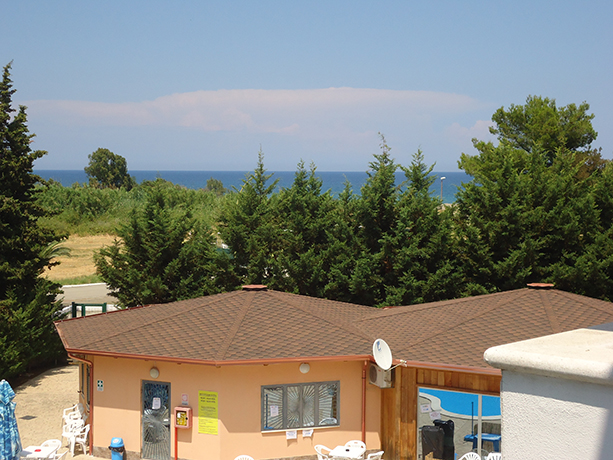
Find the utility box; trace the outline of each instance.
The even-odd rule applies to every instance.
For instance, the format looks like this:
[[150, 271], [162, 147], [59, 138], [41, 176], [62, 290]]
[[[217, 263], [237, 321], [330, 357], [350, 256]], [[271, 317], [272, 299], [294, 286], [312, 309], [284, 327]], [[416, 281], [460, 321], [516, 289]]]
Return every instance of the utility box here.
[[192, 420], [192, 407], [181, 406], [179, 407], [175, 407], [175, 427], [177, 428], [186, 429], [191, 428]]

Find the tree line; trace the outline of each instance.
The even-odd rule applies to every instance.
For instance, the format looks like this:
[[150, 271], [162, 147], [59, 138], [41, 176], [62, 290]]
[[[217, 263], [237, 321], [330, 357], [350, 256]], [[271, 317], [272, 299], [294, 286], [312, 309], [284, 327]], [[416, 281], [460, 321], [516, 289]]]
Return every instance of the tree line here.
[[[429, 191], [434, 179], [421, 151], [414, 153], [410, 166], [397, 165], [382, 135], [380, 152], [372, 157], [366, 183], [356, 192], [348, 183], [338, 198], [323, 190], [314, 165], [298, 164], [293, 184], [275, 193], [276, 181], [265, 169], [262, 151], [256, 167], [239, 189], [227, 195], [208, 227], [192, 217], [193, 208], [172, 217], [177, 208], [168, 204], [162, 191], [151, 196], [146, 207], [119, 228], [120, 240], [99, 254], [95, 261], [102, 278], [112, 287], [123, 306], [133, 306], [225, 291], [246, 284], [264, 284], [273, 289], [378, 307], [421, 303], [525, 287], [530, 282], [551, 282], [559, 289], [609, 300], [613, 300], [612, 217], [611, 185], [613, 166], [591, 145], [596, 137], [588, 104], [559, 106], [552, 99], [530, 96], [524, 105], [498, 109], [492, 118], [495, 143], [474, 139], [475, 155], [462, 154], [458, 165], [473, 178], [458, 191], [454, 205], [446, 206]], [[228, 251], [216, 250], [215, 239], [227, 245]], [[404, 172], [404, 182], [396, 184], [396, 171]]]
[[[272, 289], [378, 307], [421, 303], [524, 287], [529, 282], [552, 282], [560, 289], [613, 301], [613, 165], [591, 146], [596, 137], [588, 104], [557, 106], [555, 100], [531, 95], [523, 105], [501, 108], [493, 114], [495, 142], [473, 141], [476, 153], [461, 155], [458, 166], [473, 178], [457, 192], [455, 204], [444, 207], [439, 197], [430, 194], [432, 165], [425, 164], [422, 151], [415, 152], [409, 165], [397, 164], [383, 135], [380, 148], [369, 165], [367, 182], [357, 191], [348, 183], [337, 197], [323, 189], [314, 165], [298, 164], [292, 185], [277, 192], [275, 177], [267, 172], [261, 150], [254, 170], [239, 188], [224, 194], [223, 185], [213, 181], [203, 190], [188, 190], [160, 179], [138, 184], [131, 179], [122, 158], [103, 148], [89, 156], [90, 183], [65, 187], [33, 175], [33, 162], [47, 152], [31, 150], [25, 108], [13, 109], [10, 65], [5, 66], [0, 93], [0, 376], [5, 378], [64, 355], [51, 321], [60, 318], [60, 304], [55, 300], [62, 287], [41, 276], [53, 263], [53, 248], [67, 236], [65, 228], [88, 232], [113, 231], [118, 239], [94, 258], [100, 276], [110, 286], [122, 307], [173, 301], [235, 289], [245, 284], [266, 284]], [[398, 170], [405, 175], [401, 184], [395, 183]]]

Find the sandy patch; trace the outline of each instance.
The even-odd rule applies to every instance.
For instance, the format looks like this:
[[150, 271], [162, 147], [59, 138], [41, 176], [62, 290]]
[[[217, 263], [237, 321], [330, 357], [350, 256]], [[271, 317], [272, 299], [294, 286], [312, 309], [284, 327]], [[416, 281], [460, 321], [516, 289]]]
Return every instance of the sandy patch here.
[[[15, 388], [16, 413], [22, 446], [39, 445], [49, 439], [61, 439], [62, 431], [62, 419], [63, 409], [70, 407], [78, 402], [78, 388], [79, 384], [78, 373], [78, 365], [71, 364], [48, 370]], [[82, 455], [77, 447], [75, 459], [93, 459], [94, 457]], [[68, 442], [64, 439], [58, 452], [64, 452], [68, 450]], [[69, 451], [66, 457], [71, 458]]]
[[93, 258], [95, 252], [98, 252], [102, 247], [111, 245], [116, 237], [115, 235], [102, 235], [82, 236], [72, 235], [61, 245], [70, 249], [70, 255], [58, 257], [56, 260], [61, 264], [53, 267], [46, 272], [45, 276], [51, 280], [58, 281], [96, 274], [96, 269]]

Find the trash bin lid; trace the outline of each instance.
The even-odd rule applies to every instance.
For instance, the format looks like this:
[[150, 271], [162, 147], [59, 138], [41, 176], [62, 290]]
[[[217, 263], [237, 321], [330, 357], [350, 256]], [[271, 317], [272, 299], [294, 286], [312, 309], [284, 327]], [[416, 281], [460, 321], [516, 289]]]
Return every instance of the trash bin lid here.
[[122, 438], [118, 437], [113, 437], [115, 438], [112, 438], [110, 447], [124, 447], [124, 442]]

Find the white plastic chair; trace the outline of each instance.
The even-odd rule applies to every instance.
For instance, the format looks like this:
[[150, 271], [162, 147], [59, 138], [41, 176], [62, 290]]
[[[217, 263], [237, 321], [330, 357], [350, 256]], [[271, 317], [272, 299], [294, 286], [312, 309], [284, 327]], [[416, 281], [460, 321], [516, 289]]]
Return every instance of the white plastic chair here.
[[62, 430], [62, 439], [66, 439], [67, 443], [70, 444], [71, 440], [78, 432], [82, 430], [85, 425], [83, 419], [70, 419], [65, 421]]
[[51, 439], [46, 441], [41, 444], [41, 447], [49, 447], [53, 449], [49, 455], [48, 458], [55, 458], [57, 450], [61, 447], [62, 443], [60, 440], [56, 439]]
[[318, 444], [318, 445], [313, 446], [317, 454], [318, 460], [328, 460], [331, 449], [323, 445]]
[[480, 456], [480, 455], [475, 452], [469, 452], [465, 454], [458, 460], [482, 460]]
[[490, 453], [489, 453], [486, 459], [487, 460], [502, 460], [502, 454], [499, 452], [492, 452]]
[[240, 455], [234, 458], [236, 459], [233, 460], [254, 460], [251, 456], [247, 455]]
[[63, 410], [63, 418], [66, 419], [67, 417], [74, 418], [83, 418], [84, 414], [84, 408], [82, 404], [78, 403], [73, 406], [70, 407]]
[[377, 452], [368, 454], [367, 459], [368, 460], [381, 460], [383, 455], [384, 451], [381, 451]]
[[359, 440], [350, 440], [352, 441], [348, 441], [345, 445], [345, 447], [356, 447], [366, 450], [366, 446], [365, 443]]
[[350, 447], [357, 448], [361, 450], [360, 457], [358, 458], [362, 459], [364, 454], [366, 450], [366, 446], [365, 443], [360, 440], [350, 440], [352, 441], [348, 441], [345, 445], [345, 447]]
[[86, 445], [88, 440], [88, 436], [90, 425], [86, 425], [71, 437], [70, 442], [70, 450], [72, 455], [74, 456], [75, 445], [78, 444], [80, 445], [84, 454], [86, 453]]

